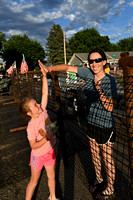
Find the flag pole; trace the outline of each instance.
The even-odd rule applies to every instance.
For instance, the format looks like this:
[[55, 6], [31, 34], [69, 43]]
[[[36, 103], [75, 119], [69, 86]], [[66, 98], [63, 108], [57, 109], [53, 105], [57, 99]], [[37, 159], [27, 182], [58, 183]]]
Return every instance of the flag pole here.
[[[26, 72], [26, 78], [28, 81], [27, 70]], [[25, 60], [25, 57], [23, 53], [23, 60]]]
[[17, 69], [16, 61], [13, 62], [15, 62], [16, 70], [16, 76], [18, 74]]
[[63, 35], [64, 47], [64, 56], [65, 64], [67, 64], [66, 59], [66, 50], [65, 37], [65, 31], [63, 31]]

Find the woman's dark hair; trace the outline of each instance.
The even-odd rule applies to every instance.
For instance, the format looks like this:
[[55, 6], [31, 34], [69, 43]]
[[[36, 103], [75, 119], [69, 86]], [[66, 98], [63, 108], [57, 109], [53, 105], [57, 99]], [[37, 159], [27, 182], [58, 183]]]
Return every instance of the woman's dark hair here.
[[88, 59], [89, 62], [90, 56], [93, 52], [94, 53], [99, 53], [103, 59], [103, 60], [107, 60], [106, 54], [100, 49], [96, 48], [94, 49], [93, 49], [89, 52]]

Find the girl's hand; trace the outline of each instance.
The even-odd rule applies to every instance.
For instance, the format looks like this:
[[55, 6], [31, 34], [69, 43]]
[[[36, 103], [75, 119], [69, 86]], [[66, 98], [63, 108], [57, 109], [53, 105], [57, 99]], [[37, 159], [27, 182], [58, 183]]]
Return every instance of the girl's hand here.
[[46, 66], [39, 60], [38, 61], [38, 62], [42, 72], [42, 74], [46, 76], [46, 73], [48, 73], [48, 70]]

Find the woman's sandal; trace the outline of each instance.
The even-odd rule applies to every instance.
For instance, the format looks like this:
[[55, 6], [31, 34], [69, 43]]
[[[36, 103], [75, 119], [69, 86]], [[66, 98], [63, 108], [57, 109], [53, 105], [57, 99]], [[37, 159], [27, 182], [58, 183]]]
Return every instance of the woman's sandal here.
[[115, 196], [116, 197], [115, 193], [111, 194], [104, 194], [102, 192], [98, 194], [97, 194], [95, 198], [99, 200], [115, 200]]

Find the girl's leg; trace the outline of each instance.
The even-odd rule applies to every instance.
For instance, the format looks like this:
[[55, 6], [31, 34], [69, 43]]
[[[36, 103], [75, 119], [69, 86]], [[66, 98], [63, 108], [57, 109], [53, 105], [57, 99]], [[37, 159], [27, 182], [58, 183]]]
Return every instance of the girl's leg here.
[[90, 140], [90, 147], [92, 159], [95, 169], [96, 176], [96, 180], [95, 180], [94, 184], [100, 183], [104, 180], [103, 179], [101, 175], [101, 163], [100, 150], [99, 145], [95, 140], [91, 139]]
[[113, 194], [114, 192], [114, 187], [115, 173], [115, 169], [114, 160], [112, 156], [112, 144], [110, 143], [106, 143], [108, 144], [102, 145], [102, 153], [105, 164], [107, 177], [107, 187], [103, 193], [104, 194]]
[[31, 165], [31, 177], [26, 189], [26, 195], [25, 200], [31, 200], [32, 197], [36, 186], [38, 182], [41, 172], [42, 171], [39, 171], [35, 170]]
[[49, 196], [50, 200], [56, 200], [55, 191], [55, 165], [51, 165], [53, 166], [45, 166], [46, 171], [48, 179], [48, 185], [50, 194], [50, 198]]

